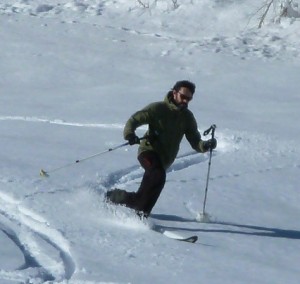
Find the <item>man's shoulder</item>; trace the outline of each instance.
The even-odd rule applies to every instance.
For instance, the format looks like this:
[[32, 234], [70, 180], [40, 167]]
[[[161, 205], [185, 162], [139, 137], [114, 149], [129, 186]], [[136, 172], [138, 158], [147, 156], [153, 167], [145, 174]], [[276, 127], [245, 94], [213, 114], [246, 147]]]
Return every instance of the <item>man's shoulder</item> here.
[[192, 111], [187, 108], [183, 111], [185, 117], [189, 120], [192, 120], [190, 119], [194, 120], [195, 118], [195, 117]]
[[193, 116], [193, 112], [189, 109], [187, 108], [183, 111], [187, 114], [185, 115]]
[[163, 109], [167, 107], [167, 104], [163, 101], [156, 101], [158, 102], [153, 102], [149, 104], [145, 107], [145, 109], [158, 110]]

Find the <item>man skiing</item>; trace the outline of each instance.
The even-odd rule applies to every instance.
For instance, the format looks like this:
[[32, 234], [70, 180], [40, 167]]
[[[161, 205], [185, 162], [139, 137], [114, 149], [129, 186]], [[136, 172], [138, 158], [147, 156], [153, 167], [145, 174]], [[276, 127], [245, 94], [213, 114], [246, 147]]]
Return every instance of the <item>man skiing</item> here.
[[[195, 84], [186, 80], [176, 82], [172, 89], [166, 95], [164, 101], [152, 103], [132, 115], [127, 122], [124, 129], [124, 138], [129, 141], [129, 145], [140, 144], [138, 151], [138, 160], [145, 171], [139, 189], [135, 192], [128, 192], [124, 190], [116, 189], [107, 192], [106, 197], [107, 201], [134, 209], [140, 215], [148, 217], [155, 204], [165, 184], [166, 176], [166, 171], [174, 161], [179, 150], [180, 143], [184, 135], [190, 143], [191, 147], [198, 152], [203, 153], [216, 148], [217, 142], [215, 138], [203, 141], [197, 127], [197, 124], [193, 114], [188, 108], [188, 104], [192, 100], [195, 90]], [[135, 134], [135, 130], [142, 125], [148, 125], [148, 130], [142, 140]]]

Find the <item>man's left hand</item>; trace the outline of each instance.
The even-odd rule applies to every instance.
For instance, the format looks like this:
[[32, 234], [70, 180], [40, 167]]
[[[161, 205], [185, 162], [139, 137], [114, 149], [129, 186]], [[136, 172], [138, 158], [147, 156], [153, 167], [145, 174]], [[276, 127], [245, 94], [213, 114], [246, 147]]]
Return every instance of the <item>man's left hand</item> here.
[[206, 141], [203, 142], [203, 147], [205, 151], [212, 150], [216, 148], [217, 146], [217, 140], [215, 138], [211, 138], [213, 139], [210, 139]]

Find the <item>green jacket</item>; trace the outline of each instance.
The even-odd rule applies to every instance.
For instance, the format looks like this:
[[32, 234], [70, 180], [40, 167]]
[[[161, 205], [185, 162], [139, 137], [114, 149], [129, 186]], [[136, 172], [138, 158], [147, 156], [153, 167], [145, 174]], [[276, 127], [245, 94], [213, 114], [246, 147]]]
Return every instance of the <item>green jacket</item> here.
[[170, 91], [165, 98], [164, 101], [152, 103], [141, 110], [133, 114], [127, 122], [124, 129], [124, 138], [126, 139], [130, 134], [134, 134], [137, 128], [142, 125], [148, 125], [148, 130], [145, 135], [149, 136], [149, 138], [142, 140], [139, 149], [138, 154], [144, 151], [150, 150], [158, 153], [164, 167], [166, 169], [173, 163], [179, 150], [180, 143], [184, 134], [194, 150], [204, 153], [203, 142], [201, 136], [198, 130], [196, 121], [191, 111], [187, 109], [180, 109], [175, 105], [171, 99], [173, 94]]

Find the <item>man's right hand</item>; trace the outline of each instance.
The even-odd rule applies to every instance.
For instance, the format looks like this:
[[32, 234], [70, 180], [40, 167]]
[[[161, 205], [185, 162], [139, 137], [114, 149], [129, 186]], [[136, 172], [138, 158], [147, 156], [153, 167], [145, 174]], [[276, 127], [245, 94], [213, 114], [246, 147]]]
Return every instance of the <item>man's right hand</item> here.
[[130, 145], [140, 144], [140, 138], [135, 134], [130, 134], [126, 137], [126, 141], [127, 139], [129, 144]]

